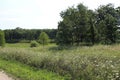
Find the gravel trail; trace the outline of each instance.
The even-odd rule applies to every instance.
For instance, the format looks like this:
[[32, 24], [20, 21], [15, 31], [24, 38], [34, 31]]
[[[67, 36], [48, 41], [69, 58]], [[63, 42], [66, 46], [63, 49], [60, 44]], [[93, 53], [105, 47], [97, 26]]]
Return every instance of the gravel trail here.
[[12, 78], [7, 75], [7, 74], [2, 71], [0, 71], [0, 80], [14, 80]]

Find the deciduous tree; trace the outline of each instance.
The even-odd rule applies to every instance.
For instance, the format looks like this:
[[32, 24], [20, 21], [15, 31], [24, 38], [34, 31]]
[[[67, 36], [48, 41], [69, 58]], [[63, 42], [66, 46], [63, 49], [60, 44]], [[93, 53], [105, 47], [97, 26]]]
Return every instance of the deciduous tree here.
[[39, 41], [43, 46], [49, 43], [49, 37], [45, 32], [41, 32], [40, 36], [39, 37]]

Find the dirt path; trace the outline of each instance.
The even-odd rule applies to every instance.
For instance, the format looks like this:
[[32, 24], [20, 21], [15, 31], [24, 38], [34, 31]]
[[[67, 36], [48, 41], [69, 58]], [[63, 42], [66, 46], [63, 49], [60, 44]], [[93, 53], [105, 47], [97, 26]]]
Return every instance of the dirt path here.
[[14, 80], [7, 75], [7, 74], [2, 71], [0, 71], [0, 80]]

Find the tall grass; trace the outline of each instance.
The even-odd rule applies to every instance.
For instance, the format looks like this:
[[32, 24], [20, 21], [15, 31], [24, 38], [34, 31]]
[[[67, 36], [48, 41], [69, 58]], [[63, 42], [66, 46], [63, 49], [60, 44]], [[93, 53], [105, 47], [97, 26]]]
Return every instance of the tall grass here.
[[30, 49], [30, 48], [9, 48], [0, 48], [0, 57], [7, 60], [15, 60], [31, 66], [35, 67], [39, 69], [46, 69], [57, 73], [62, 75], [66, 75], [67, 78], [68, 76], [68, 80], [120, 80], [120, 45], [115, 45], [109, 46], [97, 45], [99, 46], [87, 47], [75, 47], [65, 50], [67, 49], [59, 50], [55, 49], [49, 50], [51, 49], [47, 48], [44, 50], [41, 49], [39, 52], [39, 48]]

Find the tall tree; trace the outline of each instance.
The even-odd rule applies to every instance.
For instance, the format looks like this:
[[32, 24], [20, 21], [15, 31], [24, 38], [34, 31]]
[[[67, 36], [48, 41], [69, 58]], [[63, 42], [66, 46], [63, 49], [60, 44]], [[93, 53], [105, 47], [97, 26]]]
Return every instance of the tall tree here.
[[58, 38], [58, 42], [61, 41], [60, 44], [62, 41], [62, 44], [72, 44], [72, 45], [76, 42], [79, 46], [79, 43], [83, 41], [86, 35], [87, 25], [87, 20], [88, 22], [87, 15], [87, 6], [86, 8], [83, 4], [79, 4], [77, 7], [77, 8], [72, 7], [67, 9], [67, 10], [62, 12], [61, 15], [61, 17], [64, 19], [59, 23], [58, 28], [58, 32], [57, 36]]
[[87, 7], [80, 3], [77, 7], [77, 12], [79, 13], [76, 14], [77, 20], [75, 17], [76, 21], [76, 26], [74, 27], [75, 29], [75, 33], [77, 45], [78, 43], [78, 46], [81, 41], [82, 43], [86, 35], [86, 31], [88, 27], [87, 24], [88, 24], [88, 20], [87, 11], [88, 11]]
[[75, 25], [74, 21], [75, 19], [74, 20], [75, 16], [75, 9], [76, 8], [72, 7], [70, 8], [69, 8], [65, 11], [61, 12], [61, 16], [63, 19], [63, 21], [59, 22], [58, 26], [57, 39], [57, 43], [61, 45], [65, 44], [66, 45], [71, 45], [72, 44], [73, 46], [74, 40], [74, 35], [73, 28]]

